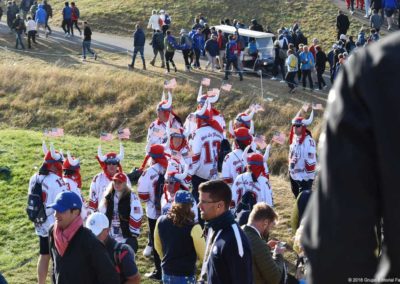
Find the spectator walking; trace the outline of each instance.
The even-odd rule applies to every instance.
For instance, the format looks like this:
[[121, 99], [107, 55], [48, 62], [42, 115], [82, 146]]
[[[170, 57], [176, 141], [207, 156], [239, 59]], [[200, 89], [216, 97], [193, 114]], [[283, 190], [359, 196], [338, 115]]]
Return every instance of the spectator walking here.
[[241, 70], [239, 69], [238, 64], [238, 59], [237, 53], [238, 55], [238, 49], [236, 40], [234, 39], [234, 35], [230, 35], [229, 37], [229, 41], [226, 45], [225, 54], [226, 58], [225, 75], [224, 80], [228, 80], [228, 75], [230, 72], [230, 68], [232, 64], [239, 74], [240, 80], [241, 82], [243, 79], [243, 74]]
[[210, 39], [206, 41], [204, 50], [205, 50], [208, 60], [208, 61], [205, 67], [205, 69], [206, 71], [211, 64], [211, 71], [213, 71], [214, 73], [216, 66], [216, 56], [218, 55], [219, 51], [219, 49], [216, 35], [212, 35], [211, 39]]
[[298, 70], [298, 59], [293, 50], [290, 48], [287, 52], [288, 56], [286, 60], [287, 73], [285, 79], [288, 84], [289, 88], [289, 93], [291, 93], [295, 92], [296, 83], [295, 80], [294, 80]]
[[107, 187], [105, 194], [99, 205], [99, 212], [104, 213], [107, 217], [111, 226], [110, 236], [117, 241], [123, 243], [128, 244], [136, 254], [138, 249], [138, 243], [137, 239], [140, 233], [143, 211], [139, 200], [137, 196], [127, 184], [127, 176], [123, 173], [116, 173]]
[[338, 41], [339, 40], [341, 35], [343, 34], [346, 35], [348, 30], [350, 26], [350, 22], [347, 15], [344, 14], [343, 11], [339, 10], [338, 13], [338, 15], [336, 19], [337, 37]]
[[170, 30], [169, 29], [166, 33], [166, 37], [164, 39], [165, 53], [165, 57], [167, 69], [166, 73], [169, 73], [170, 71], [170, 62], [174, 68], [175, 72], [177, 72], [177, 68], [173, 60], [173, 59], [175, 52], [175, 48], [177, 45], [175, 37], [173, 37]]
[[286, 52], [285, 50], [281, 48], [278, 40], [277, 39], [274, 43], [274, 51], [275, 55], [273, 69], [272, 76], [271, 80], [278, 80], [277, 75], [280, 70], [282, 78], [280, 82], [282, 83], [286, 82], [284, 81], [285, 75], [285, 68]]
[[76, 2], [71, 2], [71, 12], [72, 10], [71, 19], [72, 23], [71, 24], [71, 33], [73, 37], [74, 33], [73, 27], [75, 26], [77, 30], [78, 30], [80, 35], [82, 35], [82, 33], [78, 25], [78, 21], [80, 17], [80, 12], [78, 8], [75, 3]]
[[13, 23], [14, 22], [16, 18], [16, 14], [14, 14], [14, 12], [13, 7], [11, 2], [8, 2], [7, 7], [7, 13], [6, 11], [7, 19], [7, 24], [10, 30], [10, 33], [12, 33], [12, 29]]
[[162, 32], [158, 30], [153, 33], [151, 44], [153, 49], [154, 58], [150, 61], [150, 65], [154, 66], [157, 55], [159, 54], [162, 62], [161, 67], [162, 68], [166, 67], [165, 66], [164, 51], [164, 36]]
[[45, 9], [46, 13], [46, 27], [48, 30], [48, 34], [51, 34], [52, 32], [52, 31], [49, 25], [48, 24], [49, 18], [52, 18], [53, 14], [53, 12], [52, 8], [50, 4], [48, 4], [47, 0], [44, 0], [43, 3], [44, 7], [43, 8]]
[[34, 2], [29, 11], [33, 20], [35, 21], [36, 14], [37, 8], [38, 10], [38, 5], [37, 1], [34, 1]]
[[192, 49], [193, 51], [193, 40], [187, 33], [185, 29], [181, 29], [180, 34], [180, 44], [182, 47], [182, 54], [184, 59], [185, 65], [185, 71], [190, 71], [192, 58], [193, 54]]
[[252, 19], [251, 22], [251, 26], [250, 24], [249, 30], [257, 31], [262, 32], [264, 32], [262, 25], [258, 24], [257, 20], [256, 19]]
[[38, 36], [40, 31], [42, 28], [45, 36], [46, 38], [48, 35], [48, 33], [46, 31], [46, 23], [48, 16], [47, 18], [47, 13], [43, 4], [40, 4], [37, 9], [35, 18]]
[[152, 14], [150, 18], [149, 19], [147, 28], [149, 29], [151, 28], [155, 33], [157, 30], [161, 31], [160, 20], [160, 16], [158, 15], [156, 10], [152, 10]]
[[317, 74], [318, 85], [318, 89], [321, 90], [323, 89], [321, 88], [326, 88], [327, 86], [323, 77], [323, 73], [324, 73], [326, 67], [327, 57], [325, 53], [322, 49], [320, 45], [318, 45], [315, 47], [316, 51], [316, 57], [315, 66]]
[[[395, 12], [396, 12], [396, 9], [400, 8], [398, 3], [397, 0], [383, 0], [382, 7], [386, 16], [388, 25], [388, 31], [391, 31], [394, 23], [393, 17]], [[378, 31], [379, 33], [379, 30]]]
[[304, 46], [303, 48], [303, 52], [299, 56], [301, 64], [302, 77], [303, 89], [306, 89], [306, 82], [307, 78], [308, 78], [311, 91], [313, 90], [313, 81], [311, 76], [311, 72], [315, 64], [313, 55], [312, 55], [310, 51], [309, 53], [308, 46]]
[[92, 32], [90, 27], [87, 21], [86, 20], [83, 24], [84, 36], [82, 43], [82, 51], [83, 61], [86, 61], [86, 51], [87, 51], [92, 54], [95, 60], [97, 60], [97, 55], [91, 48], [91, 38]]
[[134, 33], [133, 34], [133, 45], [134, 47], [132, 59], [132, 63], [127, 65], [129, 68], [134, 69], [135, 60], [138, 52], [139, 52], [142, 60], [143, 66], [143, 70], [146, 70], [146, 67], [144, 55], [145, 35], [145, 34], [140, 24], [136, 24], [136, 28]]
[[213, 180], [200, 184], [199, 206], [201, 214], [201, 218], [206, 221], [205, 228], [208, 229], [207, 241], [203, 264], [200, 278], [207, 279], [207, 283], [215, 283], [248, 284], [253, 283], [252, 266], [251, 252], [249, 243], [243, 231], [236, 223], [232, 214], [229, 209], [232, 198], [229, 186], [223, 180]]
[[200, 64], [200, 57], [203, 52], [204, 48], [204, 36], [201, 28], [198, 28], [192, 37], [193, 41], [193, 49], [195, 57], [195, 61], [194, 66], [196, 68], [201, 69]]
[[[284, 282], [282, 280], [286, 278], [286, 268], [283, 255], [286, 249], [280, 245], [279, 241], [271, 240], [266, 244], [269, 234], [276, 224], [278, 217], [274, 210], [264, 202], [260, 202], [254, 206], [250, 214], [248, 222], [243, 228], [243, 230], [249, 241], [252, 253], [253, 271], [254, 284], [262, 284], [266, 283], [273, 284], [278, 284]], [[270, 252], [272, 248], [274, 252]]]
[[162, 261], [161, 265], [163, 273], [162, 279], [164, 284], [181, 283], [196, 284], [196, 257], [202, 262], [204, 257], [205, 246], [205, 242], [202, 234], [202, 230], [199, 224], [195, 224], [194, 219], [195, 216], [192, 210], [193, 200], [191, 193], [185, 190], [178, 190], [175, 194], [174, 201], [171, 208], [166, 215], [161, 216], [158, 220], [155, 228], [154, 237], [154, 245]]
[[220, 71], [223, 72], [224, 70], [225, 49], [226, 48], [227, 40], [223, 33], [222, 34], [222, 30], [218, 30], [218, 35], [217, 39], [219, 51], [218, 60], [220, 68]]
[[28, 48], [31, 49], [31, 41], [36, 44], [36, 38], [35, 40], [36, 32], [36, 25], [35, 20], [34, 22], [30, 16], [28, 16], [26, 24], [28, 40]]
[[15, 48], [18, 49], [18, 46], [21, 45], [21, 47], [23, 50], [25, 49], [22, 38], [24, 33], [26, 32], [26, 28], [24, 20], [21, 18], [20, 14], [17, 14], [15, 19], [12, 25], [12, 29], [15, 31], [16, 37], [16, 43]]
[[70, 6], [69, 7], [69, 2], [65, 2], [65, 5], [62, 11], [62, 18], [63, 16], [62, 23], [62, 28], [65, 34], [64, 36], [66, 37], [70, 37], [71, 36], [72, 18], [72, 10]]
[[82, 206], [81, 198], [75, 193], [70, 191], [65, 191], [57, 195], [54, 203], [47, 206], [55, 211], [55, 217], [56, 221], [49, 231], [49, 246], [53, 263], [52, 272], [53, 283], [58, 284], [66, 283], [87, 284], [97, 284], [101, 283], [108, 284], [119, 284], [119, 277], [116, 270], [111, 261], [104, 246], [92, 233], [89, 229], [83, 227], [83, 222], [80, 215]]
[[117, 241], [110, 236], [110, 225], [107, 216], [99, 212], [95, 212], [89, 216], [86, 222], [86, 226], [105, 246], [108, 253], [109, 258], [111, 259], [119, 274], [121, 284], [140, 284], [140, 274], [138, 270], [137, 266], [135, 262], [135, 254], [131, 247], [127, 245]]

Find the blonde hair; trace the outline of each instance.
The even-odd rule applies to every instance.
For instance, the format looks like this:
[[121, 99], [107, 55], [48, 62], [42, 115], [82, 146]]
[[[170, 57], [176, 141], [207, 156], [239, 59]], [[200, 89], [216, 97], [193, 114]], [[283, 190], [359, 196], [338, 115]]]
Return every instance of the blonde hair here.
[[[109, 183], [104, 193], [104, 195], [99, 205], [99, 207], [107, 207], [107, 201], [105, 197], [113, 193], [113, 191], [115, 191], [114, 185], [114, 181], [113, 181]], [[123, 188], [119, 197], [119, 200], [126, 194], [131, 192], [133, 190], [128, 186], [127, 182], [123, 183]]]

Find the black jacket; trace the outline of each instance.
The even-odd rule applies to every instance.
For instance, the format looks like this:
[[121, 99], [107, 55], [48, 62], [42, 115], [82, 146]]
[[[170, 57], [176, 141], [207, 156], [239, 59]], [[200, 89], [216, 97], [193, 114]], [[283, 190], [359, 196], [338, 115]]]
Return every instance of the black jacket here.
[[396, 32], [381, 41], [355, 53], [350, 61], [343, 65], [328, 101], [329, 102], [325, 115], [327, 119], [323, 127], [325, 140], [319, 156], [321, 167], [318, 188], [312, 195], [306, 214], [306, 223], [303, 238], [303, 244], [311, 266], [311, 283], [338, 284], [359, 277], [373, 279], [378, 269], [378, 258], [375, 253], [377, 246], [375, 226], [382, 218], [384, 226], [384, 242], [387, 247], [387, 261], [383, 267], [389, 269], [389, 275], [382, 275], [382, 279], [400, 278], [400, 247], [398, 242], [400, 233], [400, 196], [398, 187], [400, 166], [399, 162], [400, 152], [400, 137], [396, 127], [400, 124], [399, 68], [400, 64], [400, 33]]
[[49, 236], [50, 252], [53, 263], [52, 272], [52, 280], [53, 284], [101, 284], [119, 284], [119, 276], [107, 252], [105, 247], [92, 233], [89, 229], [82, 227], [80, 228], [70, 242], [67, 249], [62, 257], [59, 254], [55, 246], [53, 235], [53, 227], [51, 227], [49, 231]]
[[350, 26], [350, 24], [349, 20], [347, 16], [343, 14], [341, 14], [337, 16], [336, 22], [336, 26], [339, 31], [343, 31], [343, 32], [345, 35]]
[[324, 71], [325, 69], [327, 58], [327, 57], [325, 53], [326, 52], [320, 51], [316, 53], [316, 61], [315, 66], [316, 64], [316, 69], [320, 71]]
[[133, 35], [134, 39], [134, 47], [141, 47], [145, 45], [145, 34], [143, 30], [143, 29], [140, 28], [136, 30]]

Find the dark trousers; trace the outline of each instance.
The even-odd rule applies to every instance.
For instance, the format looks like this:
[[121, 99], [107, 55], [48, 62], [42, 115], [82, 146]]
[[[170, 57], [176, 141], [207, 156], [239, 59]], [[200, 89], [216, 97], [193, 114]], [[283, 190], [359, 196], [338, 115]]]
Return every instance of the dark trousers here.
[[187, 49], [189, 50], [182, 50], [182, 52], [186, 68], [189, 69], [190, 67], [189, 58], [191, 50]]
[[173, 60], [174, 54], [174, 52], [172, 52], [166, 51], [165, 53], [165, 57], [167, 69], [168, 72], [170, 72], [170, 64], [168, 63], [171, 63], [175, 70], [176, 73], [177, 69]]
[[144, 46], [135, 46], [133, 52], [132, 62], [131, 64], [133, 68], [137, 54], [137, 53], [141, 53], [140, 54], [142, 60], [143, 66], [143, 68], [145, 68], [145, 64], [144, 51]]
[[225, 73], [225, 79], [227, 79], [230, 72], [230, 70], [231, 64], [232, 64], [234, 68], [238, 71], [240, 77], [242, 80], [243, 76], [242, 71], [239, 69], [238, 64], [237, 58], [233, 58], [235, 59], [228, 59], [226, 60]]
[[325, 86], [326, 86], [325, 80], [324, 80], [323, 76], [324, 70], [322, 69], [317, 69], [317, 76], [318, 82], [318, 86], [320, 90]]
[[138, 241], [136, 237], [129, 237], [127, 238], [125, 243], [129, 245], [133, 250], [135, 253], [136, 254], [138, 250]]
[[52, 31], [49, 25], [48, 24], [49, 17], [46, 18], [45, 29], [46, 27], [51, 34]]
[[22, 33], [18, 32], [16, 32], [16, 44], [15, 48], [17, 49], [19, 44], [20, 46], [21, 44], [21, 48], [24, 49], [25, 49], [22, 39]]
[[296, 199], [297, 199], [298, 196], [300, 192], [301, 192], [304, 190], [311, 190], [312, 188], [313, 180], [307, 180], [309, 181], [301, 180], [293, 180], [290, 176], [291, 188], [293, 193]]
[[35, 39], [36, 31], [29, 31], [28, 34], [28, 48], [31, 48], [31, 41], [32, 39], [33, 43], [36, 43], [36, 37]]
[[296, 81], [295, 83], [294, 79], [297, 73], [297, 71], [292, 71], [294, 72], [287, 72], [285, 79], [288, 85], [291, 90], [295, 88], [296, 86]]
[[62, 22], [62, 26], [61, 26], [64, 32], [68, 34], [71, 34], [72, 22], [72, 20], [70, 19], [64, 19]]
[[[192, 194], [197, 204], [199, 203], [199, 194], [198, 189], [201, 183], [208, 181], [208, 180], [201, 178], [195, 175], [192, 177], [191, 184], [192, 182]], [[200, 210], [198, 207], [198, 217], [199, 215], [198, 221], [202, 228], [204, 227], [204, 221], [200, 216]]]
[[347, 30], [339, 30], [337, 34], [337, 39], [339, 40], [340, 39], [340, 35], [345, 34], [346, 35], [347, 34]]
[[196, 67], [200, 67], [200, 53], [201, 53], [200, 49], [194, 49], [195, 59], [195, 61], [194, 66]]
[[278, 68], [279, 68], [281, 73], [282, 79], [283, 81], [285, 77], [285, 69], [284, 62], [274, 62], [272, 73], [275, 78], [277, 76], [279, 72], [278, 73]]
[[78, 20], [73, 20], [71, 26], [71, 32], [73, 36], [74, 32], [73, 27], [75, 26], [76, 28], [79, 32], [81, 35], [81, 31], [78, 25]]
[[306, 88], [306, 81], [307, 77], [310, 85], [310, 88], [313, 89], [313, 83], [311, 75], [311, 70], [302, 70], [302, 79], [303, 87]]
[[149, 241], [149, 245], [153, 247], [153, 259], [155, 267], [156, 270], [161, 273], [161, 261], [159, 256], [157, 252], [154, 247], [154, 233], [157, 220], [158, 219], [154, 219], [148, 218], [149, 232], [149, 237], [148, 235]]
[[162, 49], [154, 49], [153, 47], [153, 52], [154, 56], [150, 63], [150, 64], [154, 65], [158, 52], [160, 55], [161, 60], [162, 62], [162, 66], [160, 67], [164, 68], [165, 65], [164, 52]]

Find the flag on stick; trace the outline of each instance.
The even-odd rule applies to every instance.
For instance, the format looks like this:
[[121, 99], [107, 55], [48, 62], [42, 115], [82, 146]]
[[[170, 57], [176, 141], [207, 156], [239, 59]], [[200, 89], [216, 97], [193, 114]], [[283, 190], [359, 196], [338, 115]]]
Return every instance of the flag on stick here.
[[281, 145], [283, 145], [285, 143], [286, 139], [286, 135], [284, 133], [277, 131], [275, 131], [273, 135], [272, 140], [273, 141]]
[[203, 78], [201, 84], [207, 87], [210, 86], [211, 80], [208, 78]]
[[118, 132], [118, 138], [122, 140], [123, 139], [130, 139], [130, 134], [131, 136], [130, 130], [127, 128], [123, 128], [125, 129], [119, 129]]
[[114, 138], [112, 134], [110, 133], [102, 132], [100, 135], [100, 140], [103, 141], [112, 141]]

